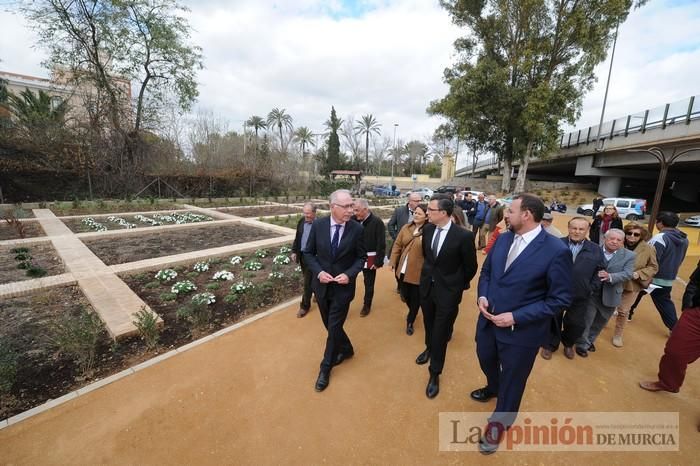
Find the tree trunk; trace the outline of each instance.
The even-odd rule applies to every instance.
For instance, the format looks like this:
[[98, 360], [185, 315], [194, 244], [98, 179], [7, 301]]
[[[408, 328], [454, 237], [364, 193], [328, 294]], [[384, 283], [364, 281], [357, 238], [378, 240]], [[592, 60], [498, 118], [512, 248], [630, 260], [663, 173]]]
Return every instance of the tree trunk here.
[[477, 164], [478, 159], [477, 156], [476, 147], [473, 148], [472, 159], [472, 169], [471, 173], [472, 179], [475, 175], [475, 171]]
[[503, 173], [501, 189], [503, 192], [508, 193], [510, 192], [511, 180], [511, 159], [508, 157], [503, 157]]
[[527, 170], [529, 162], [534, 146], [534, 142], [529, 142], [526, 150], [522, 160], [520, 164], [518, 174], [516, 180], [514, 192], [521, 193], [525, 191], [525, 185]]

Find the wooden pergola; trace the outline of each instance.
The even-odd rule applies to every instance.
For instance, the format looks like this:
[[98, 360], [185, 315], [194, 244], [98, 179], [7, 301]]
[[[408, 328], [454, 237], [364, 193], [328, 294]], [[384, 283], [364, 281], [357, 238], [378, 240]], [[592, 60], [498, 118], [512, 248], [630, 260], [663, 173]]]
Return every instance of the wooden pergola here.
[[362, 171], [350, 170], [335, 170], [330, 173], [331, 180], [334, 180], [339, 177], [341, 178], [353, 180], [354, 184], [354, 191], [359, 192], [360, 188], [360, 184], [362, 177]]

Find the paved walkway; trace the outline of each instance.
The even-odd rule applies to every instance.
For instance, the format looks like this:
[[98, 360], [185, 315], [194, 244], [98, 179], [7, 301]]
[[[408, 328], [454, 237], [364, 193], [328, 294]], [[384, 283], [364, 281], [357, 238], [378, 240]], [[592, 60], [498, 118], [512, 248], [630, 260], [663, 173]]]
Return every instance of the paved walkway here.
[[[63, 261], [67, 271], [74, 277], [88, 300], [105, 324], [106, 329], [113, 338], [117, 338], [136, 333], [137, 330], [133, 323], [133, 314], [144, 308], [150, 311], [150, 307], [140, 298], [107, 266], [59, 219], [49, 209], [34, 209], [35, 216], [40, 222], [42, 227], [51, 241], [57, 253]], [[158, 317], [159, 323], [163, 320]]]
[[[637, 387], [638, 380], [654, 378], [667, 334], [650, 300], [645, 299], [625, 335], [625, 348], [617, 349], [610, 344], [611, 326], [601, 334], [597, 352], [588, 358], [569, 361], [558, 351], [550, 362], [538, 358], [524, 398], [522, 411], [671, 411], [680, 413], [680, 452], [499, 453], [487, 458], [475, 452], [438, 452], [438, 416], [440, 412], [467, 411], [483, 413], [484, 420], [495, 404], [470, 402], [468, 392], [485, 384], [474, 353], [475, 291], [465, 293], [441, 383], [441, 394], [433, 401], [424, 397], [428, 369], [413, 362], [422, 348], [423, 328], [419, 320], [414, 337], [404, 335], [405, 307], [393, 291], [394, 282], [389, 269], [378, 272], [374, 309], [367, 318], [359, 318], [362, 290], [360, 279], [357, 298], [352, 304], [346, 328], [355, 346], [356, 356], [333, 370], [330, 387], [321, 394], [313, 389], [326, 336], [315, 306], [306, 318], [297, 320], [295, 305], [15, 425], [0, 430], [0, 462], [10, 464], [166, 464], [170, 465], [213, 464], [505, 464], [695, 464], [700, 441], [696, 427], [700, 420], [700, 365], [691, 365], [683, 390], [677, 394], [645, 392]], [[680, 275], [685, 281], [697, 263], [698, 257], [687, 258]], [[674, 287], [674, 301], [679, 302], [682, 286]]]

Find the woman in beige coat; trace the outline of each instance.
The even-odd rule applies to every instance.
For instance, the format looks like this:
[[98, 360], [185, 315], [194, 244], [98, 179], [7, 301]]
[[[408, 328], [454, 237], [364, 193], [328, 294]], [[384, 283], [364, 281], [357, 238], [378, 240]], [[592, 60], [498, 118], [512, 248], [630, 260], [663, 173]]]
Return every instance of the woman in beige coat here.
[[642, 225], [634, 221], [629, 223], [624, 227], [625, 237], [625, 247], [630, 250], [634, 251], [636, 255], [634, 268], [633, 279], [624, 283], [621, 303], [618, 309], [614, 334], [612, 341], [613, 345], [617, 347], [623, 347], [623, 341], [622, 336], [630, 309], [640, 291], [648, 287], [652, 279], [658, 270], [658, 266], [655, 248], [646, 242], [649, 237], [649, 231]]
[[427, 220], [427, 204], [419, 204], [414, 210], [413, 221], [403, 226], [399, 232], [392, 248], [390, 259], [391, 266], [395, 273], [400, 285], [401, 295], [408, 307], [406, 334], [410, 335], [414, 333], [413, 325], [417, 316], [420, 305], [420, 298], [419, 287], [421, 271], [424, 260], [422, 249], [422, 230]]

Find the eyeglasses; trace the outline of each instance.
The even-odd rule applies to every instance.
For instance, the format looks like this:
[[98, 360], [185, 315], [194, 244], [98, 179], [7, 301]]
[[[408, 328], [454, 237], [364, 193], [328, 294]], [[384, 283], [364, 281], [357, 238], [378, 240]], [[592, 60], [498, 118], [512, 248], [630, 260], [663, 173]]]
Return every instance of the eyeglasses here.
[[640, 237], [641, 235], [641, 233], [637, 232], [628, 232], [627, 231], [626, 236]]
[[342, 205], [338, 204], [333, 204], [333, 205], [342, 209], [349, 210], [347, 209], [352, 209], [354, 208], [354, 204], [351, 203], [351, 204]]

